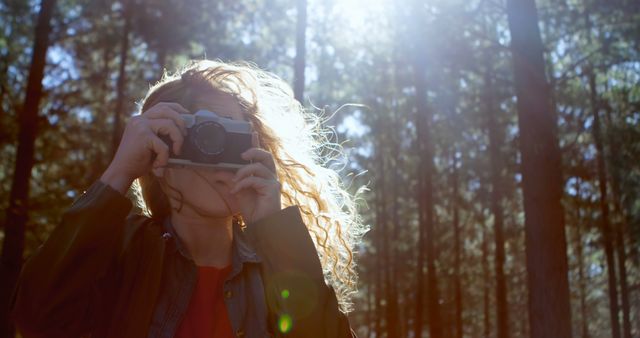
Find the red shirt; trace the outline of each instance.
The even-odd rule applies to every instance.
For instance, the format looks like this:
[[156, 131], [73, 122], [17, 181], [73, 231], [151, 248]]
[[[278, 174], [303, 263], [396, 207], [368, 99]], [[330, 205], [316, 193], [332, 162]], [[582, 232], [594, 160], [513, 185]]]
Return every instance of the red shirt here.
[[223, 288], [223, 284], [225, 279], [231, 270], [231, 266], [221, 268], [198, 266], [198, 279], [186, 313], [176, 333], [175, 338], [230, 338], [234, 336], [233, 332], [224, 301]]

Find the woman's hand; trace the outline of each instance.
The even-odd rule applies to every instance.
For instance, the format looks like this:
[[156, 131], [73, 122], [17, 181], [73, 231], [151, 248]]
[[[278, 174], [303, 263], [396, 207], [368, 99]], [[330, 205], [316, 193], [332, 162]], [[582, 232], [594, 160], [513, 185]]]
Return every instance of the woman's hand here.
[[166, 166], [170, 154], [168, 145], [160, 139], [158, 135], [167, 135], [172, 140], [174, 153], [179, 154], [181, 149], [186, 131], [184, 122], [180, 116], [181, 113], [189, 113], [186, 109], [176, 103], [158, 103], [140, 115], [132, 117], [128, 122], [116, 153], [111, 163], [100, 179], [104, 182], [124, 194], [135, 179], [148, 173], [151, 169]]
[[[236, 183], [230, 192], [237, 196], [243, 218], [248, 223], [253, 223], [271, 214], [281, 210], [281, 185], [277, 178], [275, 163], [272, 154], [263, 149], [255, 147], [248, 150], [241, 155], [243, 159], [253, 162], [245, 166], [238, 170], [233, 180]], [[257, 142], [254, 136], [254, 147]]]

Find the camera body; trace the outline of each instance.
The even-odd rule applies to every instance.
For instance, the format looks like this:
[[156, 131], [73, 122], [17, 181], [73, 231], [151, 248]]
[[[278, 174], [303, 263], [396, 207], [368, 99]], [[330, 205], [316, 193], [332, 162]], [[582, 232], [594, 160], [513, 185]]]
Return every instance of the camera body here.
[[161, 138], [168, 146], [171, 151], [168, 162], [170, 167], [200, 167], [218, 169], [236, 170], [250, 162], [241, 158], [241, 154], [252, 147], [252, 131], [251, 124], [246, 121], [240, 121], [220, 116], [213, 112], [206, 110], [200, 110], [193, 114], [179, 114], [185, 123], [187, 134], [184, 140], [180, 155], [174, 153], [171, 139], [167, 136], [161, 134]]

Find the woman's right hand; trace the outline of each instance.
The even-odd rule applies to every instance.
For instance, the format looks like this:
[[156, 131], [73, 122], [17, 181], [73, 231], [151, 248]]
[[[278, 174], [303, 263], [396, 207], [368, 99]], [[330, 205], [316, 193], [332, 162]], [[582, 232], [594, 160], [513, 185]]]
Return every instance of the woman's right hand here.
[[170, 153], [168, 145], [160, 139], [158, 135], [166, 135], [172, 140], [174, 153], [179, 154], [187, 132], [184, 121], [179, 115], [190, 112], [177, 103], [160, 102], [141, 114], [133, 117], [128, 121], [117, 151], [111, 163], [101, 178], [102, 182], [107, 184], [124, 194], [135, 179], [146, 174], [152, 169], [167, 165]]

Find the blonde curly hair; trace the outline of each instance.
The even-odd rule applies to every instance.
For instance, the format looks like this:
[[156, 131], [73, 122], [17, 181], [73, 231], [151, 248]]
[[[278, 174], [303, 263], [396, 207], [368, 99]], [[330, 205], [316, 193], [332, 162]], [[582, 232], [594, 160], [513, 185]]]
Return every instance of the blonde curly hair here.
[[[272, 153], [282, 188], [282, 207], [298, 205], [317, 250], [327, 283], [334, 288], [342, 311], [346, 313], [352, 310], [351, 297], [356, 290], [357, 275], [355, 269], [354, 248], [366, 230], [357, 211], [358, 197], [365, 187], [357, 189], [355, 194], [349, 193], [340, 175], [330, 167], [343, 153], [340, 146], [328, 140], [332, 132], [322, 126], [322, 117], [306, 111], [300, 103], [293, 98], [291, 87], [277, 76], [247, 63], [229, 63], [207, 60], [193, 61], [173, 74], [165, 73], [162, 79], [150, 89], [140, 106], [142, 112], [160, 102], [176, 102], [193, 112], [193, 103], [198, 98], [216, 91], [233, 95], [242, 106], [245, 118], [252, 123], [259, 136], [261, 147]], [[160, 219], [170, 215], [171, 207], [168, 199], [161, 189], [161, 183], [151, 174], [138, 179], [134, 187], [134, 192], [144, 213], [151, 217]]]

